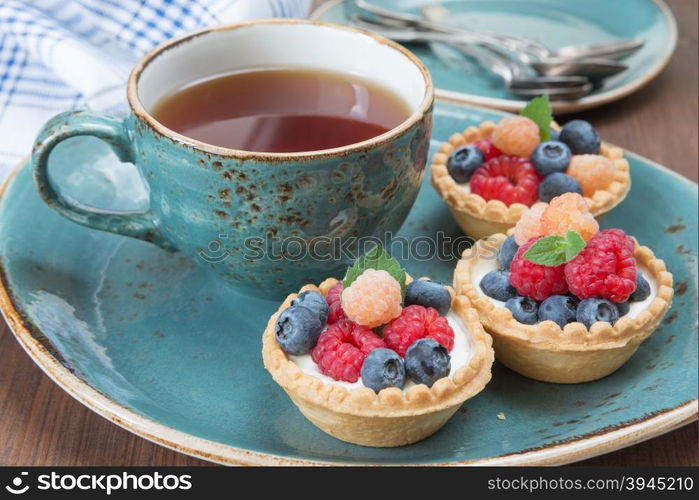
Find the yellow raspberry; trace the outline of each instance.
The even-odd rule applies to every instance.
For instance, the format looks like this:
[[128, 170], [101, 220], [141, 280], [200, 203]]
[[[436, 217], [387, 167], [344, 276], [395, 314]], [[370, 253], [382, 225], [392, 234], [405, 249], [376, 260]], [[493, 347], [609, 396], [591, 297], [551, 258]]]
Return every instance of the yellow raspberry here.
[[382, 325], [399, 316], [402, 311], [401, 287], [397, 280], [384, 270], [367, 269], [347, 288], [343, 290], [341, 297], [341, 304], [346, 316], [351, 320], [361, 325], [373, 328]]
[[612, 182], [614, 178], [614, 168], [611, 160], [601, 155], [586, 154], [582, 155], [573, 155], [566, 173], [577, 180], [581, 186], [583, 191], [583, 195], [591, 198], [598, 189], [606, 189]]
[[576, 193], [570, 192], [552, 199], [541, 218], [542, 231], [545, 236], [556, 234], [557, 235], [565, 236], [569, 230], [577, 231], [586, 242], [599, 232], [599, 224], [589, 211], [589, 207], [585, 199], [580, 195]]
[[521, 217], [515, 226], [514, 235], [515, 242], [520, 246], [527, 242], [530, 238], [540, 236], [543, 234], [543, 230], [541, 226], [541, 217], [548, 204], [541, 202], [539, 202], [528, 209]]
[[493, 132], [492, 137], [493, 144], [502, 152], [506, 154], [529, 157], [540, 142], [540, 138], [539, 127], [531, 119], [521, 116], [511, 116], [503, 119], [498, 123]]

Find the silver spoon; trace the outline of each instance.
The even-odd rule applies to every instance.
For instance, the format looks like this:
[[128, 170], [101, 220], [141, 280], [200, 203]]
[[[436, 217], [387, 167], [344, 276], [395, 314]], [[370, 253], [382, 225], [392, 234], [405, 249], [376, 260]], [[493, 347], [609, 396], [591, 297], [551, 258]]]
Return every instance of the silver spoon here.
[[[599, 80], [614, 75], [627, 69], [627, 66], [610, 59], [598, 58], [589, 58], [572, 60], [559, 57], [548, 57], [529, 62], [528, 66], [532, 67], [535, 71], [541, 75], [548, 76], [585, 76], [594, 80]], [[424, 7], [421, 11], [422, 15], [429, 21], [434, 22], [439, 22], [445, 19], [451, 12], [439, 4], [435, 4]]]
[[[466, 55], [475, 59], [483, 66], [502, 78], [507, 88], [511, 93], [525, 97], [547, 94], [553, 98], [562, 99], [575, 99], [590, 92], [593, 87], [586, 78], [575, 76], [524, 76], [512, 62], [486, 49], [481, 49], [471, 45], [456, 42], [454, 37], [448, 34], [418, 31], [414, 30], [381, 28], [377, 29], [372, 27], [376, 33], [400, 42], [416, 43], [432, 43], [436, 42], [448, 44]], [[360, 21], [359, 27], [367, 27], [367, 23]]]
[[[351, 16], [352, 23], [356, 26], [372, 30], [376, 33], [399, 42], [408, 43], [443, 43], [451, 46], [461, 51], [463, 47], [470, 38], [462, 38], [449, 34], [401, 28], [397, 29], [387, 28], [355, 16]], [[555, 75], [547, 76], [527, 75], [524, 69], [513, 61], [507, 67], [513, 74], [512, 80], [516, 82], [525, 81], [533, 85], [540, 85], [579, 86], [589, 83], [587, 79], [581, 76]], [[507, 56], [498, 52], [498, 65], [504, 64], [503, 60]], [[474, 57], [469, 51], [468, 56]]]
[[[572, 59], [585, 59], [589, 58], [610, 59], [618, 59], [629, 55], [642, 47], [646, 42], [642, 39], [634, 39], [603, 43], [564, 46], [555, 51], [551, 51], [543, 45], [533, 40], [522, 37], [516, 37], [512, 35], [501, 35], [488, 33], [492, 36], [505, 37], [525, 45], [540, 59], [552, 63]], [[425, 19], [434, 23], [442, 23], [446, 27], [451, 27], [455, 29], [464, 29], [448, 22], [455, 16], [442, 4], [432, 4], [421, 7], [421, 13]]]
[[372, 21], [376, 24], [388, 24], [392, 27], [398, 27], [396, 23], [402, 23], [404, 28], [411, 28], [421, 30], [427, 30], [439, 33], [457, 33], [471, 42], [486, 43], [493, 43], [498, 44], [516, 53], [525, 63], [529, 60], [519, 52], [521, 44], [512, 42], [509, 38], [495, 34], [485, 34], [469, 30], [454, 27], [426, 20], [416, 15], [391, 11], [362, 0], [354, 0], [354, 3], [357, 8], [372, 15], [375, 19], [371, 20], [361, 16], [367, 21]]
[[[592, 91], [592, 86], [586, 78], [575, 76], [529, 76], [520, 62], [509, 57], [507, 53], [503, 53], [488, 44], [488, 49], [481, 49], [475, 46], [455, 42], [450, 34], [427, 32], [407, 29], [395, 30], [391, 33], [383, 29], [385, 35], [396, 39], [402, 36], [404, 41], [417, 41], [423, 37], [433, 40], [432, 44], [436, 42], [441, 42], [449, 45], [466, 55], [475, 59], [482, 65], [502, 78], [509, 92], [520, 96], [531, 97], [547, 93], [553, 99], [576, 99]], [[427, 11], [427, 16], [433, 17], [442, 14]], [[376, 25], [368, 22], [369, 27], [376, 29]]]
[[533, 40], [494, 33], [482, 33], [454, 26], [436, 21], [438, 12], [442, 20], [451, 13], [450, 11], [438, 4], [423, 7], [423, 13], [432, 11], [431, 19], [427, 20], [415, 15], [397, 12], [382, 8], [364, 0], [353, 0], [356, 7], [384, 21], [400, 22], [419, 29], [427, 29], [442, 32], [468, 34], [482, 41], [493, 42], [500, 44], [509, 50], [516, 51], [522, 58], [523, 62], [530, 62], [531, 58], [521, 52], [526, 51], [539, 58], [557, 57], [570, 58], [593, 57], [620, 57], [615, 54], [628, 55], [642, 46], [644, 42], [640, 40], [632, 40], [620, 42], [613, 42], [608, 44], [576, 45], [564, 47], [557, 52], [551, 51], [540, 43]]
[[[627, 67], [610, 59], [598, 59], [590, 60], [586, 59], [570, 60], [559, 58], [550, 58], [539, 60], [527, 58], [527, 63], [517, 56], [518, 64], [534, 68], [539, 74], [546, 75], [566, 76], [573, 75], [588, 76], [598, 79], [615, 74], [628, 68]], [[424, 36], [439, 35], [443, 37], [452, 37], [452, 39], [440, 38], [439, 42], [448, 43], [452, 42], [479, 43], [504, 55], [511, 57], [512, 51], [507, 51], [490, 41], [485, 41], [481, 37], [460, 32], [448, 33], [431, 30], [427, 31], [413, 28], [400, 21], [385, 19], [380, 22], [353, 13], [350, 18], [355, 25], [379, 32], [389, 27], [395, 29], [400, 29], [426, 35]], [[429, 15], [433, 15], [434, 11], [429, 11]], [[432, 43], [426, 39], [424, 43]]]
[[627, 56], [635, 52], [644, 46], [646, 40], [640, 39], [625, 40], [601, 44], [575, 45], [565, 46], [558, 49], [553, 53], [551, 57], [559, 57], [573, 59], [590, 57], [595, 58], [599, 57], [613, 59], [619, 59]]
[[609, 59], [601, 58], [567, 59], [558, 58], [550, 58], [540, 61], [534, 61], [529, 64], [538, 72], [543, 75], [559, 76], [580, 75], [584, 75], [592, 79], [603, 79], [615, 75], [628, 69], [628, 66]]
[[502, 78], [508, 91], [514, 95], [529, 98], [547, 94], [552, 100], [576, 100], [590, 93], [593, 87], [591, 83], [584, 77], [566, 76], [524, 76], [518, 73], [517, 68], [509, 61], [487, 49], [472, 45], [460, 44], [452, 46], [466, 55], [474, 58], [483, 66]]

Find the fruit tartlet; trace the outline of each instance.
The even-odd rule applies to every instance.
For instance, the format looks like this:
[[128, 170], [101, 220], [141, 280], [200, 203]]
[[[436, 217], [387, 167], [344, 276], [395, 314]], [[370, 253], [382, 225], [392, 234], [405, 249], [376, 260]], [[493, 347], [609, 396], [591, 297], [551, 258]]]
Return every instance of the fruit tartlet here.
[[457, 265], [454, 276], [456, 293], [465, 295], [477, 310], [482, 324], [492, 336], [497, 359], [520, 374], [542, 381], [562, 383], [585, 382], [601, 378], [617, 370], [634, 354], [641, 343], [653, 333], [670, 306], [673, 294], [672, 278], [663, 261], [655, 257], [652, 251], [618, 229], [600, 230], [583, 197], [575, 193], [567, 193], [546, 204], [538, 204], [525, 212], [510, 236], [499, 234], [480, 240], [470, 249], [466, 250]]
[[328, 279], [319, 286], [306, 285], [296, 294], [291, 294], [271, 318], [263, 335], [263, 365], [306, 417], [320, 429], [341, 440], [366, 446], [393, 447], [417, 442], [439, 430], [465, 401], [480, 392], [490, 380], [493, 360], [492, 340], [480, 324], [477, 313], [466, 298], [457, 296], [449, 287], [426, 279], [413, 281], [383, 249], [377, 246], [350, 267], [343, 281]]
[[621, 149], [601, 142], [597, 131], [585, 120], [572, 120], [559, 129], [551, 127], [552, 117], [547, 98], [541, 97], [530, 102], [520, 115], [503, 118], [498, 124], [486, 120], [478, 127], [470, 126], [462, 133], [453, 134], [448, 142], [443, 143], [433, 158], [431, 169], [431, 183], [448, 206], [457, 223], [467, 235], [477, 239], [496, 233], [506, 233], [529, 207], [540, 201], [546, 202], [569, 191], [585, 196], [591, 212], [596, 218], [606, 214], [624, 199], [630, 188], [629, 166]]

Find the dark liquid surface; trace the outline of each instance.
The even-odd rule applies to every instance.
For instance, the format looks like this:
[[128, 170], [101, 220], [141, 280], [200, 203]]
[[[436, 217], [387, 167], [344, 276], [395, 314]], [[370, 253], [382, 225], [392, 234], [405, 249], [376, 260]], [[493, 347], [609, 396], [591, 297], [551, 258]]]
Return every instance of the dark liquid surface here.
[[332, 72], [298, 69], [271, 69], [229, 74], [193, 83], [160, 100], [152, 111], [152, 115], [165, 126], [181, 134], [212, 145], [241, 150], [260, 152], [298, 152], [328, 149], [360, 142], [382, 134], [404, 121], [411, 114], [407, 104], [398, 96], [382, 86], [350, 75]]

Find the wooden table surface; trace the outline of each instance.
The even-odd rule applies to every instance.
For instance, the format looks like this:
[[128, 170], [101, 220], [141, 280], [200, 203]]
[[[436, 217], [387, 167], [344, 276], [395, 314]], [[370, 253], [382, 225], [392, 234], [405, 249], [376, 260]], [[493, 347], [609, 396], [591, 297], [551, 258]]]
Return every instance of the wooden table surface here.
[[[207, 465], [203, 461], [168, 450], [129, 433], [95, 414], [70, 397], [41, 372], [19, 346], [5, 324], [0, 319], [0, 465], [110, 465], [115, 466], [138, 465], [164, 466], [173, 465]], [[697, 2], [693, 0], [674, 0], [668, 2], [676, 15], [679, 27], [679, 40], [677, 49], [667, 69], [655, 80], [636, 94], [602, 108], [584, 113], [579, 116], [590, 121], [597, 127], [604, 139], [652, 159], [696, 181], [698, 160], [697, 141], [697, 86]], [[643, 443], [579, 463], [585, 465], [698, 465], [696, 423]]]

